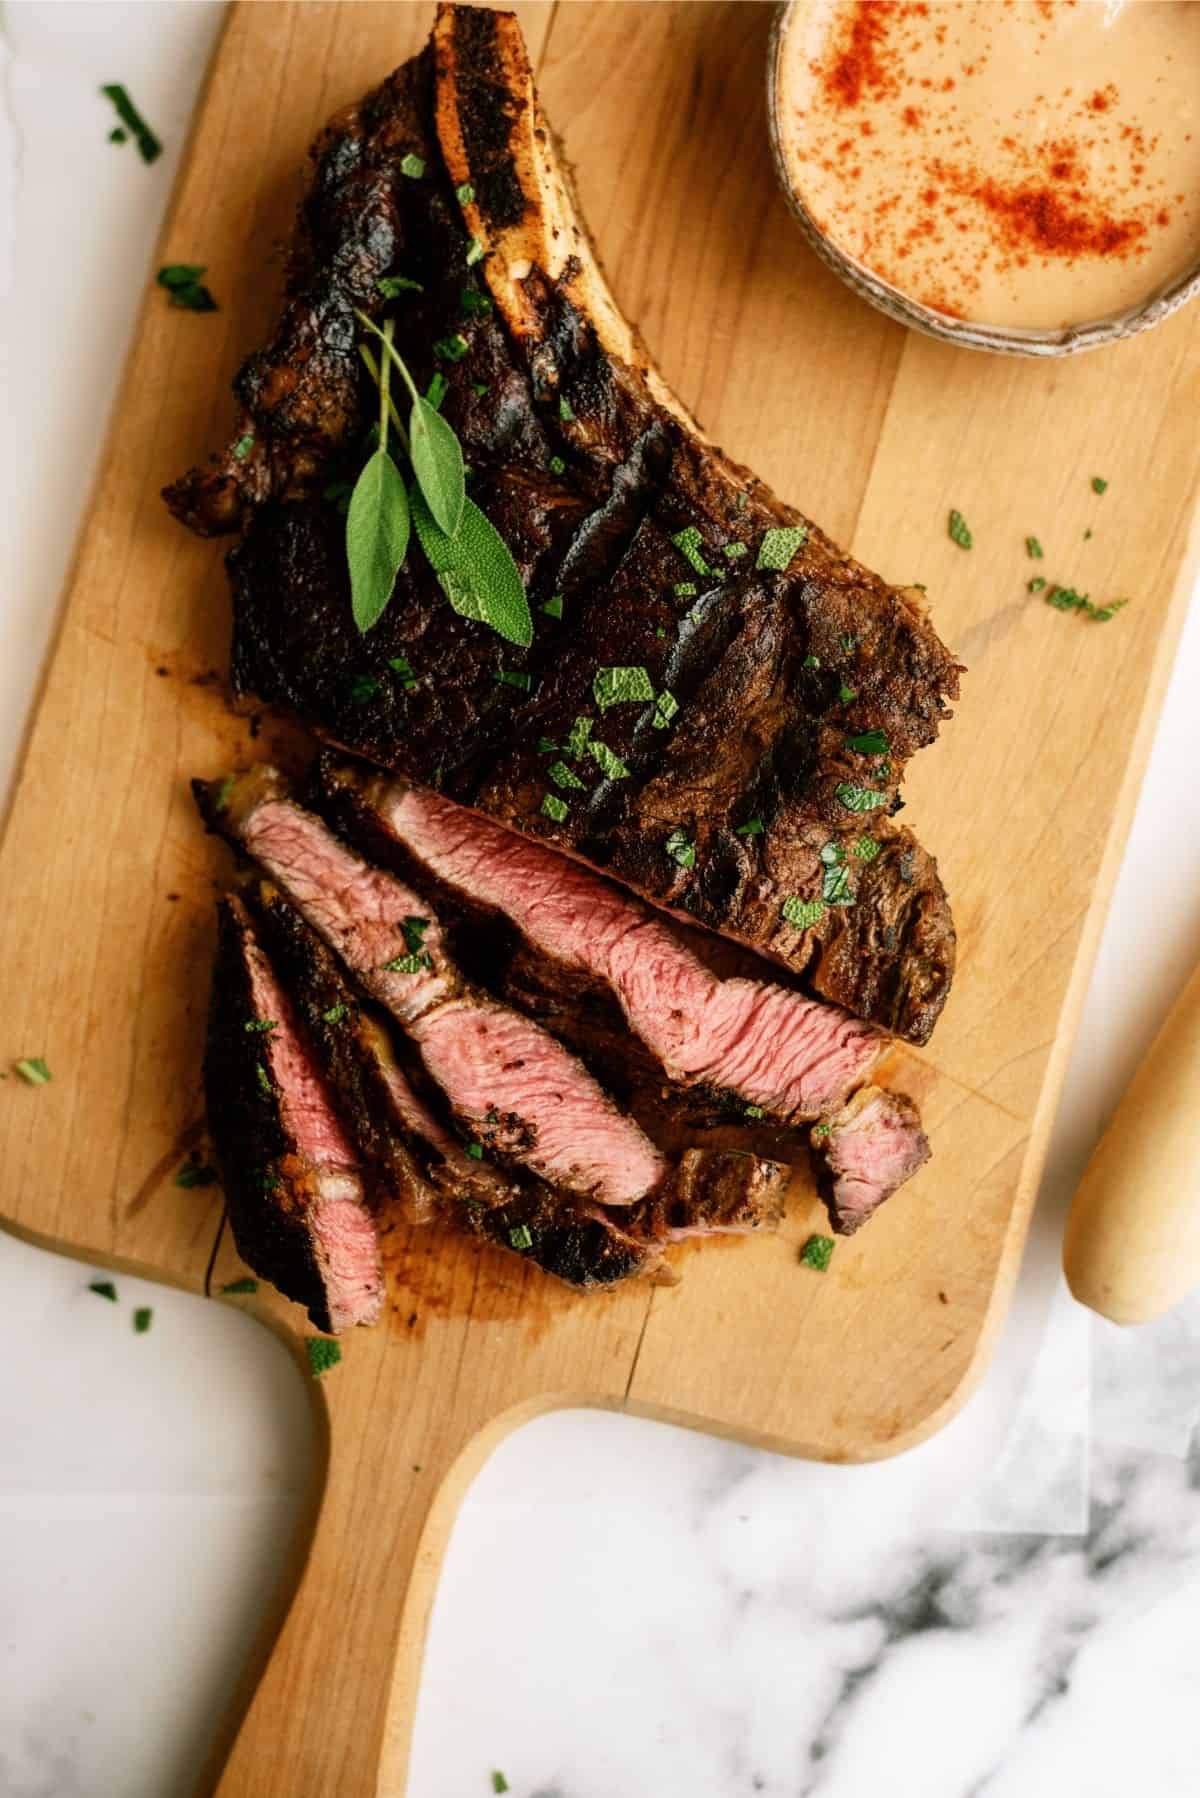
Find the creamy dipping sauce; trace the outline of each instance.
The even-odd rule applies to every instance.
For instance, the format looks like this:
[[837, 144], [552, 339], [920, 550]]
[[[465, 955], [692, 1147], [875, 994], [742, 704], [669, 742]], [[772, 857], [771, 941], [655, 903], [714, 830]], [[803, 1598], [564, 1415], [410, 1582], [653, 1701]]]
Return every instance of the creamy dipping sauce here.
[[795, 0], [782, 42], [777, 75], [777, 114], [781, 148], [792, 185], [817, 227], [852, 258], [902, 293], [945, 315], [992, 326], [1052, 329], [1101, 320], [1146, 300], [1200, 259], [1200, 0]]

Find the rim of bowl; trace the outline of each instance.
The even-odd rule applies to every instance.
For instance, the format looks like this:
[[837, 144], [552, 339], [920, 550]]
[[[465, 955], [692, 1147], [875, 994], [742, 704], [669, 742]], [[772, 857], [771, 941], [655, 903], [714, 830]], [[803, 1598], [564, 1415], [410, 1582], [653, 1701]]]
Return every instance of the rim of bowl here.
[[775, 170], [791, 211], [816, 255], [858, 295], [891, 318], [922, 333], [958, 346], [1001, 354], [1040, 357], [1076, 354], [1117, 342], [1163, 322], [1200, 293], [1200, 258], [1137, 305], [1094, 321], [1051, 329], [996, 326], [954, 319], [936, 311], [884, 280], [835, 243], [816, 223], [792, 181], [782, 141], [779, 86], [781, 48], [792, 13], [812, 0], [780, 0], [773, 17], [768, 50], [768, 124]]

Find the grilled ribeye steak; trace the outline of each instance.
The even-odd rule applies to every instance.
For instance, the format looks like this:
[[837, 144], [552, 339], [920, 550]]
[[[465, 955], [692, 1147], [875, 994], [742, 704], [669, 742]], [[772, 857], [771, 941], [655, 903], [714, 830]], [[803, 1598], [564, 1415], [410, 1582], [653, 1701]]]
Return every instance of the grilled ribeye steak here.
[[854, 1234], [878, 1208], [928, 1160], [931, 1152], [916, 1107], [908, 1096], [868, 1085], [855, 1093], [845, 1107], [811, 1133], [819, 1189], [835, 1230], [842, 1235]]
[[[244, 412], [227, 452], [167, 490], [171, 508], [196, 530], [242, 532], [232, 556], [235, 685], [293, 709], [323, 737], [586, 861], [653, 900], [782, 961], [815, 993], [914, 1042], [926, 1041], [947, 995], [954, 964], [954, 928], [933, 861], [892, 817], [906, 759], [934, 738], [959, 674], [914, 591], [894, 589], [854, 562], [707, 441], [663, 384], [612, 301], [575, 214], [513, 17], [481, 9], [442, 7], [431, 47], [325, 130], [302, 214], [288, 301], [273, 342], [246, 362], [236, 384]], [[533, 646], [522, 651], [452, 610], [420, 553], [411, 551], [387, 613], [364, 637], [352, 622], [342, 517], [326, 494], [356, 474], [377, 400], [357, 353], [356, 307], [377, 320], [394, 305], [399, 346], [422, 386], [438, 373], [449, 382], [443, 403], [473, 469], [472, 495], [511, 547], [536, 618]], [[654, 703], [599, 704], [594, 684], [600, 668], [635, 666], [679, 707], [665, 725]], [[580, 747], [564, 794], [548, 772], [570, 742]], [[378, 289], [387, 275], [420, 283], [393, 304]]]
[[221, 900], [204, 1069], [209, 1126], [235, 1240], [245, 1262], [306, 1308], [317, 1328], [334, 1331], [377, 1320], [382, 1305], [383, 1283], [375, 1226], [366, 1206], [359, 1154], [341, 1126], [300, 1021], [265, 954], [247, 910], [236, 896]]

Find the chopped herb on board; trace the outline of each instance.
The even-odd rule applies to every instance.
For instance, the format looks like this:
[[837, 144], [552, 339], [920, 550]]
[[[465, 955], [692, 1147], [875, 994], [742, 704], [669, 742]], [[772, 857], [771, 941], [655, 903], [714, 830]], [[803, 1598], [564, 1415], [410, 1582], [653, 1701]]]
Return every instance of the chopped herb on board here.
[[1108, 480], [1098, 476], [1092, 478], [1091, 485], [1094, 492], [1098, 495], [1102, 495], [1107, 491], [1109, 484]]
[[548, 778], [553, 781], [555, 785], [564, 790], [585, 790], [584, 783], [564, 761], [556, 761], [549, 766], [547, 770]]
[[1074, 611], [1093, 622], [1107, 622], [1129, 603], [1124, 599], [1110, 602], [1102, 606], [1095, 605], [1086, 594], [1081, 594], [1072, 589], [1055, 585], [1045, 596], [1045, 603], [1061, 611]]
[[540, 608], [544, 615], [560, 620], [563, 616], [563, 596], [560, 592], [551, 596]]
[[690, 525], [674, 534], [672, 541], [696, 572], [703, 576], [711, 576], [713, 572], [702, 553], [703, 538], [698, 526]]
[[952, 541], [965, 550], [971, 549], [973, 545], [973, 536], [962, 514], [956, 509], [952, 509], [949, 514], [948, 523], [948, 533]]
[[221, 1295], [241, 1295], [258, 1293], [259, 1285], [257, 1279], [248, 1276], [244, 1276], [224, 1284], [219, 1288]]
[[680, 708], [674, 696], [668, 689], [664, 689], [658, 696], [656, 703], [655, 713], [652, 721], [653, 727], [659, 729], [667, 729], [678, 713]]
[[554, 795], [548, 794], [542, 800], [541, 813], [556, 823], [563, 823], [569, 815], [569, 805]]
[[848, 783], [839, 783], [835, 788], [836, 797], [845, 808], [852, 812], [863, 812], [887, 805], [889, 801], [889, 795], [885, 792]]
[[585, 755], [592, 728], [592, 722], [587, 715], [580, 715], [575, 718], [564, 744], [564, 752], [576, 759], [580, 759]]
[[800, 1249], [800, 1264], [816, 1271], [825, 1272], [829, 1267], [835, 1244], [832, 1237], [819, 1234], [811, 1234]]
[[335, 1340], [323, 1337], [306, 1337], [306, 1349], [311, 1376], [314, 1380], [320, 1378], [342, 1360], [341, 1345]]
[[246, 433], [237, 440], [232, 451], [234, 458], [240, 461], [245, 460], [254, 446], [255, 438], [253, 433]]
[[118, 1300], [118, 1294], [115, 1284], [108, 1280], [99, 1280], [90, 1283], [87, 1290], [115, 1304]]
[[27, 1083], [34, 1086], [41, 1086], [50, 1083], [52, 1076], [45, 1059], [41, 1057], [22, 1058], [15, 1061], [13, 1070]]
[[597, 704], [603, 710], [617, 704], [652, 701], [656, 695], [648, 673], [644, 666], [612, 667], [598, 668], [593, 681], [593, 693]]
[[119, 136], [117, 131], [110, 132], [110, 142], [127, 142], [127, 135], [132, 135], [142, 158], [147, 164], [153, 163], [162, 152], [162, 143], [149, 126], [132, 100], [127, 90], [121, 83], [104, 84], [99, 91], [110, 100], [125, 130]]
[[592, 739], [587, 746], [590, 754], [606, 779], [619, 779], [628, 778], [630, 771], [622, 759], [618, 756], [602, 741]]
[[492, 1789], [494, 1794], [503, 1794], [509, 1792], [510, 1785], [502, 1771], [496, 1770], [492, 1774]]
[[172, 306], [197, 312], [213, 312], [219, 309], [216, 301], [210, 290], [200, 279], [206, 272], [206, 265], [170, 264], [159, 268], [155, 282], [166, 290]]
[[1044, 553], [1041, 545], [1039, 541], [1036, 537], [1031, 535], [1026, 538], [1025, 543], [1028, 556], [1033, 559], [1041, 559]]
[[149, 1307], [139, 1307], [134, 1310], [132, 1321], [133, 1329], [136, 1334], [144, 1334], [150, 1330], [153, 1318], [153, 1309]]
[[1047, 585], [1045, 577], [1039, 576], [1031, 578], [1028, 584], [1028, 591], [1032, 593], [1036, 593], [1045, 589]]

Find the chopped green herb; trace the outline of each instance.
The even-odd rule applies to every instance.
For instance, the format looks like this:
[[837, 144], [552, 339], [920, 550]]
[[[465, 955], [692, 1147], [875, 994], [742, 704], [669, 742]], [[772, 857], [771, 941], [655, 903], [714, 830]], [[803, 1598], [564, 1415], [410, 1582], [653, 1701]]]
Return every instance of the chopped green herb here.
[[800, 1264], [816, 1271], [824, 1272], [828, 1269], [835, 1245], [833, 1238], [825, 1235], [813, 1234], [808, 1237], [800, 1252]]
[[1079, 594], [1075, 590], [1055, 586], [1046, 595], [1046, 603], [1061, 611], [1076, 611], [1093, 622], [1107, 622], [1129, 602], [1125, 599], [1110, 602], [1103, 606], [1097, 606], [1084, 594]]
[[782, 572], [787, 569], [795, 555], [808, 539], [808, 527], [803, 525], [767, 529], [760, 545], [755, 565], [756, 570]]
[[654, 690], [645, 666], [619, 667], [602, 667], [596, 672], [593, 683], [593, 692], [596, 702], [602, 710], [621, 703], [654, 701]]
[[100, 1280], [89, 1283], [89, 1291], [115, 1304], [118, 1300], [117, 1288], [114, 1283], [108, 1280]]
[[751, 1104], [745, 1107], [744, 1114], [748, 1119], [762, 1119], [764, 1116], [764, 1110], [762, 1106]]
[[264, 1193], [274, 1190], [280, 1187], [283, 1183], [279, 1175], [270, 1168], [259, 1170], [255, 1178], [257, 1184]]
[[668, 837], [664, 846], [667, 854], [680, 866], [689, 870], [695, 866], [696, 852], [694, 845], [690, 842], [682, 828], [677, 827]]
[[845, 737], [846, 746], [856, 753], [867, 755], [889, 755], [889, 743], [886, 735], [880, 728]]
[[496, 670], [495, 675], [496, 681], [527, 693], [532, 689], [532, 675], [526, 670]]
[[1094, 492], [1099, 495], [1103, 495], [1107, 490], [1109, 484], [1108, 480], [1097, 476], [1092, 478], [1091, 485]]
[[673, 585], [673, 593], [678, 598], [695, 598], [698, 592], [698, 588], [694, 582], [680, 582]]
[[493, 312], [493, 302], [489, 295], [473, 289], [462, 289], [460, 297], [461, 311], [465, 317], [487, 317]]
[[472, 382], [472, 392], [477, 397], [481, 397], [485, 395], [490, 391], [488, 383], [484, 382]]
[[788, 922], [801, 929], [811, 928], [824, 916], [826, 907], [823, 901], [815, 899], [806, 901], [798, 895], [789, 895], [783, 901], [781, 908], [781, 916]]
[[743, 490], [739, 490], [735, 501], [737, 511], [742, 512], [745, 510], [748, 503], [748, 494]]
[[403, 275], [392, 275], [379, 278], [376, 283], [377, 290], [385, 299], [396, 299], [406, 292], [423, 292], [424, 288], [421, 283]]
[[533, 1237], [528, 1227], [522, 1224], [512, 1228], [509, 1232], [509, 1240], [512, 1247], [519, 1251], [525, 1251], [533, 1246]]
[[1028, 583], [1028, 591], [1032, 593], [1036, 593], [1045, 589], [1047, 585], [1046, 577], [1036, 576], [1031, 579]]
[[[141, 157], [148, 164], [153, 163], [162, 152], [162, 143], [146, 122], [122, 83], [104, 84], [99, 91], [109, 99], [126, 131], [134, 137]], [[124, 133], [119, 140], [114, 134], [110, 134], [110, 141], [125, 141]]]
[[541, 607], [542, 613], [556, 619], [561, 619], [563, 615], [563, 595], [559, 593], [551, 596]]
[[260, 1285], [256, 1278], [244, 1276], [224, 1284], [219, 1288], [221, 1295], [240, 1295], [257, 1293]]
[[51, 1082], [52, 1076], [45, 1059], [40, 1057], [18, 1059], [14, 1063], [14, 1071], [27, 1083], [34, 1086], [41, 1086]]
[[857, 691], [843, 681], [839, 690], [839, 702], [844, 705], [850, 704], [857, 696]]
[[175, 1182], [177, 1186], [186, 1189], [209, 1186], [217, 1182], [218, 1176], [213, 1166], [189, 1160], [183, 1164], [177, 1172]]
[[257, 1083], [264, 1096], [273, 1097], [275, 1090], [265, 1065], [259, 1060], [255, 1065]]
[[113, 128], [108, 135], [108, 142], [115, 144], [123, 144], [128, 141], [128, 132], [119, 126]]
[[322, 1021], [330, 1024], [339, 1022], [346, 1016], [349, 1008], [345, 1002], [338, 1002], [321, 1014]]
[[278, 1020], [253, 1019], [245, 1021], [243, 1028], [246, 1033], [254, 1033], [267, 1034], [278, 1028]]
[[410, 953], [417, 954], [422, 950], [425, 936], [431, 924], [431, 920], [425, 917], [410, 915], [403, 919], [400, 927], [405, 944]]
[[1086, 541], [1092, 538], [1093, 532], [1090, 527], [1084, 530], [1083, 537], [1085, 541]]
[[473, 202], [475, 198], [475, 188], [469, 183], [463, 183], [455, 189], [455, 197], [461, 205], [465, 206]]
[[469, 343], [460, 333], [454, 333], [435, 341], [432, 347], [434, 355], [439, 359], [455, 363], [462, 360], [469, 352]]
[[426, 160], [414, 152], [409, 152], [401, 159], [400, 166], [401, 173], [410, 179], [422, 179], [426, 171]]
[[679, 711], [679, 705], [673, 695], [668, 689], [664, 689], [658, 696], [656, 701], [655, 712], [652, 722], [654, 728], [667, 729]]
[[829, 867], [842, 863], [845, 858], [843, 847], [835, 840], [830, 840], [825, 843], [819, 852], [819, 859], [823, 866]]
[[504, 1794], [510, 1790], [509, 1783], [502, 1771], [495, 1770], [492, 1774], [492, 1789], [494, 1794]]
[[820, 658], [815, 655], [810, 653], [804, 659], [802, 666], [806, 669], [819, 669], [821, 666]]
[[880, 844], [867, 835], [856, 840], [852, 847], [852, 852], [855, 858], [865, 863], [869, 863], [875, 860], [880, 853]]
[[335, 1340], [323, 1337], [307, 1337], [306, 1342], [306, 1350], [311, 1375], [314, 1380], [320, 1378], [342, 1360], [341, 1345]]
[[744, 558], [748, 553], [748, 547], [745, 543], [737, 541], [724, 544], [722, 552], [728, 560], [735, 561]]
[[857, 636], [850, 634], [842, 634], [839, 639], [840, 647], [847, 653], [853, 653], [858, 646], [858, 640]]
[[254, 445], [255, 438], [253, 433], [246, 433], [238, 439], [233, 448], [232, 455], [239, 461], [246, 459]]
[[950, 510], [948, 524], [948, 533], [953, 542], [965, 550], [971, 549], [973, 545], [973, 536], [962, 514], [956, 510]]
[[483, 1147], [477, 1142], [473, 1142], [466, 1145], [465, 1150], [466, 1155], [473, 1159], [483, 1161]]
[[560, 396], [558, 406], [559, 419], [565, 422], [573, 422], [576, 416], [569, 400], [564, 396]]
[[887, 805], [889, 801], [889, 795], [883, 791], [864, 787], [849, 783], [839, 783], [835, 788], [835, 794], [843, 806], [851, 812], [863, 812]]
[[587, 744], [592, 732], [592, 720], [586, 715], [579, 715], [575, 719], [564, 745], [564, 752], [576, 759], [581, 759], [587, 751]]
[[849, 905], [855, 903], [855, 895], [850, 883], [848, 871], [844, 865], [826, 866], [823, 879], [822, 898], [826, 905]]
[[584, 783], [562, 760], [551, 764], [547, 770], [548, 777], [557, 786], [564, 790], [584, 790]]
[[389, 658], [388, 666], [399, 678], [403, 690], [408, 691], [412, 690], [417, 684], [417, 677], [406, 657], [400, 656]]
[[362, 675], [356, 677], [352, 683], [349, 694], [350, 702], [357, 705], [365, 704], [376, 698], [382, 691], [380, 682], [372, 676]]
[[711, 576], [714, 572], [707, 562], [702, 552], [703, 546], [702, 533], [696, 525], [689, 525], [673, 535], [672, 541], [695, 571], [702, 576]]
[[156, 283], [166, 289], [172, 306], [197, 312], [212, 312], [218, 310], [217, 302], [209, 289], [200, 279], [207, 271], [204, 265], [173, 264], [161, 267], [156, 276]]
[[466, 266], [471, 267], [477, 265], [483, 258], [485, 253], [483, 246], [478, 238], [473, 237], [466, 252]]
[[432, 957], [428, 951], [420, 951], [395, 957], [379, 965], [381, 971], [395, 972], [410, 975], [425, 971], [432, 971], [434, 966]]
[[538, 738], [535, 751], [539, 754], [557, 754], [561, 746], [556, 742], [543, 736]]
[[153, 1316], [153, 1309], [149, 1307], [139, 1307], [134, 1310], [132, 1321], [134, 1332], [138, 1334], [147, 1333], [151, 1327]]
[[593, 740], [588, 743], [589, 753], [607, 779], [622, 779], [628, 777], [630, 771], [624, 762], [603, 741]]
[[824, 1122], [815, 1126], [810, 1134], [811, 1140], [814, 1143], [826, 1140], [830, 1134], [830, 1125]]
[[1039, 540], [1034, 536], [1028, 536], [1025, 540], [1027, 554], [1032, 559], [1043, 559], [1044, 552]]
[[555, 822], [560, 823], [565, 821], [569, 813], [569, 807], [565, 802], [553, 795], [547, 794], [543, 799], [540, 812]]
[[430, 380], [425, 395], [426, 401], [435, 411], [439, 410], [449, 388], [449, 384], [445, 376], [439, 371], [435, 371]]
[[758, 817], [753, 817], [735, 828], [735, 834], [745, 837], [757, 835], [765, 833], [762, 819]]
[[565, 473], [566, 465], [562, 457], [553, 454], [550, 458], [547, 466], [550, 472], [556, 476], [560, 476]]
[[667, 634], [665, 628], [661, 626], [657, 626], [655, 632], [656, 637], [664, 640]]

